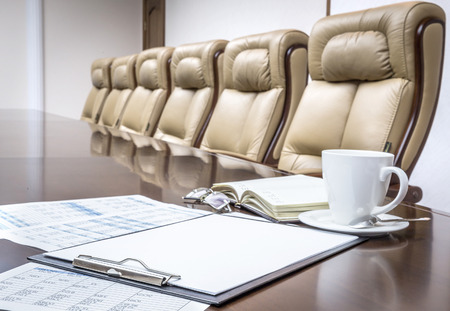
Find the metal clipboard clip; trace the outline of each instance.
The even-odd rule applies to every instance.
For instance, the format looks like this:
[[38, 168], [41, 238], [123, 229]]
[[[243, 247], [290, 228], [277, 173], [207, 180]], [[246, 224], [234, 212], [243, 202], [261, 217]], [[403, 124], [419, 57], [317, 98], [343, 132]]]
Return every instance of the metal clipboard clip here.
[[[162, 286], [167, 284], [170, 279], [180, 279], [182, 276], [174, 274], [156, 270], [150, 268], [143, 262], [137, 259], [127, 258], [119, 262], [90, 256], [88, 255], [80, 255], [72, 261], [72, 265], [76, 267], [101, 273], [114, 277], [127, 279], [153, 285]], [[139, 268], [124, 264], [131, 261], [139, 263], [144, 269]]]

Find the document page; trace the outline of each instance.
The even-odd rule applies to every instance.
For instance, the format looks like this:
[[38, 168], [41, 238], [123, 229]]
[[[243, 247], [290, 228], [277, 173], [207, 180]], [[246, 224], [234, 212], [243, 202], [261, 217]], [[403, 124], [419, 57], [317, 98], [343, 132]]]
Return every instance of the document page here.
[[191, 209], [161, 202], [139, 195], [121, 196], [62, 201], [25, 203], [0, 206], [0, 238], [5, 238], [18, 243], [40, 248], [46, 251], [54, 250], [126, 234], [198, 217], [209, 213], [204, 211]]
[[0, 274], [0, 309], [15, 311], [43, 311], [66, 310], [102, 311], [125, 310], [130, 311], [134, 310], [189, 311], [198, 311], [205, 310], [208, 305], [180, 298], [109, 281], [32, 263], [30, 263]]
[[341, 234], [294, 226], [277, 224], [223, 215], [208, 215], [208, 216], [136, 233], [47, 253], [46, 256], [70, 261], [82, 254], [120, 262], [127, 257], [141, 260], [153, 269], [181, 275], [181, 279], [170, 282], [173, 285], [209, 294], [216, 295], [301, 261], [356, 240], [356, 236]]

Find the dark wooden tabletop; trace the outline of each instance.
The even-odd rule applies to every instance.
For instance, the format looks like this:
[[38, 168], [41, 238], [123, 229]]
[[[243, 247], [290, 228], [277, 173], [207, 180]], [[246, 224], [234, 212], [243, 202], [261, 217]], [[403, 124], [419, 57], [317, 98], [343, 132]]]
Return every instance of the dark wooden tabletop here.
[[[141, 194], [157, 200], [183, 205], [181, 196], [200, 186], [209, 187], [214, 182], [280, 176], [286, 173], [262, 165], [208, 153], [196, 149], [167, 144], [150, 138], [140, 137], [130, 140], [94, 132], [87, 123], [40, 112], [20, 110], [0, 110], [0, 204], [4, 204], [73, 199], [120, 195]], [[220, 307], [210, 307], [209, 310], [411, 310], [450, 310], [450, 216], [427, 207], [405, 203], [392, 210], [392, 214], [404, 217], [432, 217], [430, 222], [411, 223], [406, 229], [380, 237], [371, 239], [355, 247], [266, 285]], [[27, 262], [27, 256], [38, 254], [41, 250], [0, 239], [0, 273]]]

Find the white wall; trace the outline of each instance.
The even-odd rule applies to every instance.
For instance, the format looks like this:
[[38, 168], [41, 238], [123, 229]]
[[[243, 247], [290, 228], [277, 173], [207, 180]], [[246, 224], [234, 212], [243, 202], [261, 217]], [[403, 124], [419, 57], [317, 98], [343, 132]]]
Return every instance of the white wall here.
[[[93, 60], [101, 57], [126, 55], [140, 52], [142, 48], [142, 0], [43, 0], [38, 2], [42, 5], [44, 68], [44, 110], [48, 112], [77, 119], [80, 115], [91, 86], [90, 67]], [[28, 89], [32, 90], [32, 85], [27, 85], [27, 76], [31, 70], [27, 63], [27, 52], [33, 44], [27, 41], [27, 25], [31, 23], [27, 18], [27, 9], [31, 2], [37, 0], [0, 0], [0, 37], [2, 44], [0, 51], [0, 81], [1, 85], [0, 100], [0, 108], [12, 108], [27, 109], [33, 104], [27, 99]]]
[[313, 22], [326, 15], [326, 1], [271, 0], [166, 0], [166, 45], [175, 47], [181, 44], [199, 42], [214, 39], [221, 39], [230, 40], [242, 36], [280, 29], [291, 28], [300, 29], [309, 35]]
[[[441, 85], [440, 98], [432, 128], [429, 135], [424, 149], [415, 167], [410, 180], [410, 184], [416, 185], [421, 187], [423, 191], [423, 198], [419, 204], [450, 213], [450, 197], [448, 193], [450, 184], [450, 164], [449, 160], [450, 148], [450, 53], [449, 42], [447, 36], [446, 41], [447, 45], [445, 50], [443, 79]], [[352, 0], [331, 0], [331, 14], [335, 14], [400, 2], [402, 0], [374, 0], [370, 1]], [[442, 7], [447, 14], [447, 19], [450, 11], [450, 2], [445, 0], [428, 0]], [[448, 20], [446, 26], [446, 34], [450, 33], [449, 32]]]
[[26, 40], [27, 36], [26, 27], [26, 0], [0, 0], [0, 38], [1, 42], [0, 55], [0, 108], [16, 108], [25, 109], [27, 106], [27, 56], [26, 50], [27, 44]]
[[44, 0], [44, 20], [45, 110], [48, 112], [79, 119], [85, 101], [91, 87], [90, 67], [93, 60], [100, 57], [121, 56], [140, 52], [142, 48], [142, 0]]

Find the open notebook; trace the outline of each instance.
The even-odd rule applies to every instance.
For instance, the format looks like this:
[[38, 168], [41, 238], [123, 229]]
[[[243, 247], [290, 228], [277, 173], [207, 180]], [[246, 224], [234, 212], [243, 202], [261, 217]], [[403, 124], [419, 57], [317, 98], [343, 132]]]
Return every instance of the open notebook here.
[[289, 176], [266, 178], [252, 180], [217, 183], [212, 186], [212, 190], [223, 193], [239, 204], [264, 213], [277, 220], [282, 221], [294, 221], [298, 220], [298, 214], [303, 211], [328, 208], [326, 188], [323, 179], [304, 175], [292, 175]]

